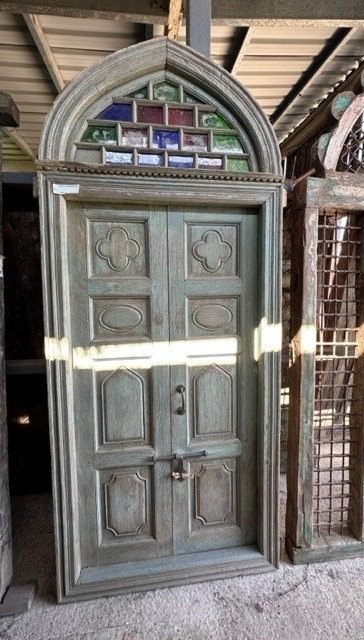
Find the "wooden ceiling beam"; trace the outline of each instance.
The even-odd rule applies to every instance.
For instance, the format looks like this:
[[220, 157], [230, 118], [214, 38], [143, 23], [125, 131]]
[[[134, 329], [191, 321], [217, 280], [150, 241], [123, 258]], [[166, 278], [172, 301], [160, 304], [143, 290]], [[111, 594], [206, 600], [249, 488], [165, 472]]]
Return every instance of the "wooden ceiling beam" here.
[[278, 105], [270, 118], [273, 125], [276, 125], [287, 113], [301, 96], [310, 86], [334, 57], [337, 56], [340, 50], [354, 34], [355, 28], [341, 28], [336, 30], [331, 39], [327, 42], [318, 55], [314, 58], [312, 62], [304, 72], [288, 93]]
[[[327, 2], [319, 2], [315, 0], [306, 0], [302, 2], [298, 0], [269, 0], [253, 0], [212, 0], [212, 19], [214, 24], [220, 24], [240, 26], [253, 25], [267, 26], [277, 24], [283, 24], [287, 26], [301, 20], [301, 24], [314, 25], [318, 24], [349, 26], [364, 22], [364, 5], [362, 0], [331, 0]], [[87, 0], [0, 0], [0, 11], [19, 13], [48, 14], [78, 17], [119, 19], [130, 22], [168, 24], [170, 0], [160, 0], [156, 2], [149, 0], [95, 0], [91, 3]]]
[[5, 132], [8, 137], [12, 138], [12, 139], [16, 144], [19, 147], [33, 160], [35, 160], [35, 155], [33, 151], [28, 144], [22, 137], [19, 133], [13, 130], [6, 127], [4, 127], [3, 131]]
[[166, 34], [169, 38], [174, 39], [178, 39], [179, 29], [181, 24], [182, 16], [183, 4], [183, 0], [170, 0], [167, 30]]
[[245, 55], [252, 38], [254, 34], [254, 27], [240, 27], [241, 33], [240, 41], [240, 45], [234, 57], [234, 61], [232, 66], [230, 70], [231, 75], [236, 76], [239, 70], [242, 61]]
[[65, 88], [65, 83], [43, 30], [38, 16], [24, 12], [23, 17], [25, 22], [30, 32], [39, 53], [46, 67], [56, 89], [57, 93], [59, 93]]

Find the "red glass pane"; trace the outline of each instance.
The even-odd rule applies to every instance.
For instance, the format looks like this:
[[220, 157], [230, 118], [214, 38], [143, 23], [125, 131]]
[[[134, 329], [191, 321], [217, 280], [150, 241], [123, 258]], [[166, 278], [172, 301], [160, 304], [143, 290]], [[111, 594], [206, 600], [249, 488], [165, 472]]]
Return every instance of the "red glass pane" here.
[[170, 126], [171, 125], [189, 126], [193, 126], [193, 111], [189, 109], [170, 108], [168, 111], [168, 117]]
[[137, 107], [137, 116], [138, 122], [149, 123], [163, 124], [163, 107], [155, 106], [141, 106], [143, 105]]

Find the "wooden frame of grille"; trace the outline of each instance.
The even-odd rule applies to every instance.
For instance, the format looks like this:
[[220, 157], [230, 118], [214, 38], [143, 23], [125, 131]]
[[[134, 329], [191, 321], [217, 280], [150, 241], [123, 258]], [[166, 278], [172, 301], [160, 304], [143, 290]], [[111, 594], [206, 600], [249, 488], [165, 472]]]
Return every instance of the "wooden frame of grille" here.
[[309, 178], [298, 185], [295, 191], [292, 221], [292, 247], [291, 330], [292, 364], [290, 370], [290, 391], [287, 488], [286, 547], [292, 562], [301, 563], [364, 555], [364, 413], [363, 409], [364, 385], [364, 183], [360, 175], [338, 174], [325, 179]]

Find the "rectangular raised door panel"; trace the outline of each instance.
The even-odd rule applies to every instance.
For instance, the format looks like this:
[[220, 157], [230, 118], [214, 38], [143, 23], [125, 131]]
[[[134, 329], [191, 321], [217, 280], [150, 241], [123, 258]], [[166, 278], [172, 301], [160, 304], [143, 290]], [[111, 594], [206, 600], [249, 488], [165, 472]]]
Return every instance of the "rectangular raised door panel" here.
[[[133, 578], [158, 575], [161, 557], [180, 558], [177, 571], [194, 572], [199, 563], [215, 563], [206, 553], [256, 545], [256, 364], [253, 357], [253, 335], [256, 324], [257, 240], [256, 214], [250, 210], [220, 208], [181, 209], [121, 204], [69, 203], [59, 224], [63, 225], [63, 272], [67, 283], [66, 312], [70, 348], [67, 422], [70, 427], [72, 456], [70, 466], [77, 489], [71, 497], [74, 516], [74, 551], [79, 575], [102, 593], [109, 578], [133, 586]], [[171, 474], [177, 467], [171, 459], [174, 454], [184, 457], [183, 468], [188, 476], [181, 482]]]

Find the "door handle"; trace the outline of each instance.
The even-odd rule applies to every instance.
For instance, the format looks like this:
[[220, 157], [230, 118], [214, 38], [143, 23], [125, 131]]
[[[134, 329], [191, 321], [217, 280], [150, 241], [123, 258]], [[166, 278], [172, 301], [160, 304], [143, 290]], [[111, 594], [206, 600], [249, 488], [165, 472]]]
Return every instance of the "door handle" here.
[[181, 396], [181, 405], [176, 409], [177, 414], [182, 415], [186, 413], [185, 404], [185, 387], [182, 385], [178, 385], [176, 388], [177, 394], [178, 392]]

